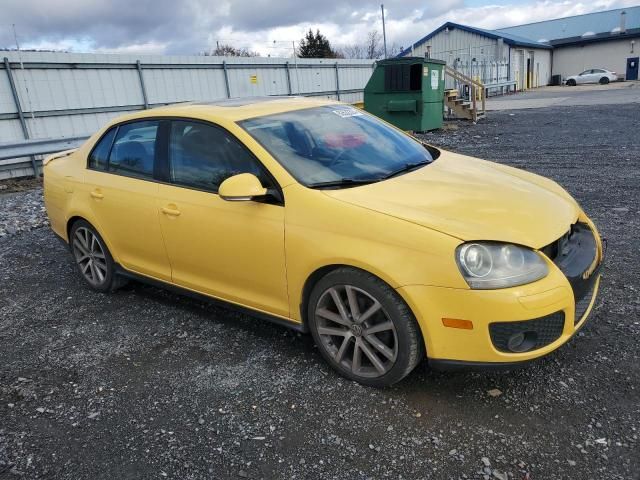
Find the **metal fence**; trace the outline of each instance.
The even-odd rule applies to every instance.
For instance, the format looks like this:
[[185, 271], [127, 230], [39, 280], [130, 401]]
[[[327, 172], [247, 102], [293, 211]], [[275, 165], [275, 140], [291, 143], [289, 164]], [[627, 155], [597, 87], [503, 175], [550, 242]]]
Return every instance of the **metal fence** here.
[[476, 79], [489, 88], [492, 84], [498, 84], [509, 80], [509, 66], [507, 62], [500, 62], [488, 60], [473, 61], [465, 60], [453, 61], [452, 67], [470, 78]]
[[[234, 58], [195, 56], [146, 56], [36, 52], [5, 52], [0, 74], [0, 178], [27, 176], [40, 169], [40, 156], [6, 158], [24, 151], [32, 152], [36, 143], [40, 150], [54, 147], [47, 141], [23, 143], [35, 139], [61, 139], [75, 145], [101, 127], [105, 122], [120, 114], [177, 102], [214, 100], [224, 98], [270, 95], [290, 95], [319, 96], [351, 102], [361, 101], [363, 90], [375, 66], [371, 60], [316, 59]], [[22, 144], [27, 150], [15, 149]]]

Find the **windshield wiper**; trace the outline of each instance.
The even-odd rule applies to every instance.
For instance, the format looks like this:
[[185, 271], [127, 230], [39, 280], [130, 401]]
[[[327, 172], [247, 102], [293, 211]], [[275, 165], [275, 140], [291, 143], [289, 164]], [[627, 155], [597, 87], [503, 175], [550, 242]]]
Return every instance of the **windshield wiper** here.
[[314, 183], [306, 185], [310, 188], [321, 188], [344, 187], [348, 187], [355, 186], [364, 185], [372, 183], [379, 181], [379, 179], [361, 179], [344, 178], [336, 180], [323, 182]]
[[385, 180], [406, 172], [408, 172], [417, 168], [431, 163], [433, 161], [427, 160], [425, 161], [416, 162], [412, 163], [408, 163], [384, 176], [379, 179], [381, 180]]

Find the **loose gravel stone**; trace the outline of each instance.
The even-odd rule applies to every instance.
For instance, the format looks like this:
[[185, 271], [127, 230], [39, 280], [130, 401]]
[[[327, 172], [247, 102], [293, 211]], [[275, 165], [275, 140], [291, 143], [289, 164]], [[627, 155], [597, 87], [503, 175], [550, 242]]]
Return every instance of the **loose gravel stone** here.
[[7, 236], [11, 236], [45, 226], [49, 224], [44, 207], [41, 187], [30, 191], [4, 194], [0, 194], [0, 238]]

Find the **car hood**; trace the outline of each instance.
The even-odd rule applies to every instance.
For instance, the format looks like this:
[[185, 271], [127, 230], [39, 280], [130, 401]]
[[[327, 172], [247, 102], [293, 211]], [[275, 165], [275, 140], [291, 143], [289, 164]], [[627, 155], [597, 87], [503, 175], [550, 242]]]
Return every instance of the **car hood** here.
[[441, 156], [431, 164], [412, 172], [387, 180], [363, 186], [336, 190], [323, 190], [325, 194], [342, 201], [439, 231], [466, 241], [475, 240], [489, 240], [515, 243], [539, 249], [561, 237], [578, 218], [580, 208], [570, 195], [554, 182], [543, 177], [513, 168], [473, 158], [442, 151]]

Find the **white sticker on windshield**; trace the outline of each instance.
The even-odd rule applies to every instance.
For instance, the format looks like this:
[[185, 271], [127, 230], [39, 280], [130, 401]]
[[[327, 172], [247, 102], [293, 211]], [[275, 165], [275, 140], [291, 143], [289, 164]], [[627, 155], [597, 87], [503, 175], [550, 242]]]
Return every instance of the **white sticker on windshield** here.
[[345, 118], [364, 115], [363, 114], [363, 113], [357, 109], [353, 108], [343, 108], [345, 109], [333, 110], [333, 113], [343, 118]]

